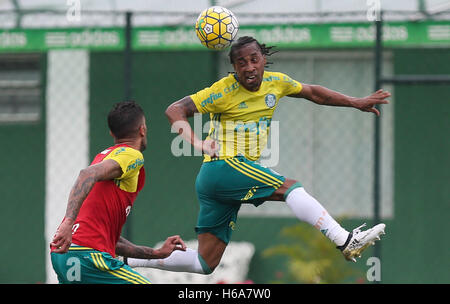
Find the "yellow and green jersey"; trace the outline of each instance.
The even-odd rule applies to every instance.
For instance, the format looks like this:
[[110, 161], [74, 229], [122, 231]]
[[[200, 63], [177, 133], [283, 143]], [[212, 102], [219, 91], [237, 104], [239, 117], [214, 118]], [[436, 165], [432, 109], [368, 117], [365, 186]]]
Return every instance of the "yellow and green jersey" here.
[[[284, 96], [299, 93], [302, 89], [301, 83], [282, 73], [265, 71], [260, 89], [255, 92], [249, 91], [240, 85], [235, 75], [231, 74], [214, 83], [211, 87], [206, 88], [190, 96], [200, 113], [210, 113], [210, 127], [208, 138], [216, 141], [219, 145], [219, 159], [225, 159], [239, 155], [245, 156], [249, 160], [258, 160], [267, 143], [272, 117], [280, 99]], [[205, 154], [204, 162], [211, 161], [211, 157]]]

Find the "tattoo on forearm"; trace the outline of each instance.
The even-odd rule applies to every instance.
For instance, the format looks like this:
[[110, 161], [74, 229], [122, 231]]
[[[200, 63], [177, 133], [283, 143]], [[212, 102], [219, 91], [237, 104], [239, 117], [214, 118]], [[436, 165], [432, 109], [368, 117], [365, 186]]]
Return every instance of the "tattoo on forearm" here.
[[126, 257], [137, 258], [148, 259], [153, 257], [154, 255], [154, 249], [147, 247], [141, 246], [137, 246], [129, 241], [122, 237], [120, 237], [119, 240], [116, 245], [116, 254]]
[[71, 218], [75, 220], [77, 216], [83, 202], [91, 190], [96, 181], [95, 176], [89, 175], [85, 177], [80, 176], [77, 181], [72, 190], [70, 194], [65, 216]]
[[185, 98], [185, 99], [180, 100], [180, 106], [182, 107], [183, 111], [183, 112], [186, 116], [187, 117], [191, 117], [195, 114], [194, 113], [198, 112], [198, 111], [195, 105], [192, 101], [193, 100], [189, 99]]
[[332, 101], [332, 96], [330, 95], [328, 95], [324, 97], [323, 104], [326, 105], [330, 104], [331, 99]]
[[306, 98], [316, 103], [321, 105], [334, 106], [338, 106], [347, 107], [352, 106], [351, 97], [324, 87], [317, 85], [309, 85], [310, 92], [310, 96]]

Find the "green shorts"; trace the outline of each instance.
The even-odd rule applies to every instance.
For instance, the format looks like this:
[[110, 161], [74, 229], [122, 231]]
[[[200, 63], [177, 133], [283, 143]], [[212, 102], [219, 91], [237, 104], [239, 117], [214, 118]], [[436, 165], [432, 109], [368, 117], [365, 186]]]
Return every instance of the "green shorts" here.
[[51, 259], [53, 267], [61, 284], [152, 284], [149, 280], [121, 261], [112, 257], [109, 253], [102, 252], [86, 247], [71, 245], [68, 252], [63, 254], [57, 253], [51, 253]]
[[[195, 228], [197, 234], [208, 232], [213, 234], [226, 243], [229, 243], [232, 232], [235, 228], [238, 212], [242, 203], [248, 203], [258, 206], [268, 199], [284, 182], [285, 178], [269, 168], [263, 166], [242, 156], [236, 156], [236, 157], [223, 160], [212, 161], [203, 163], [196, 180], [196, 190], [200, 206], [197, 224]], [[301, 187], [300, 183], [296, 183], [292, 188]]]

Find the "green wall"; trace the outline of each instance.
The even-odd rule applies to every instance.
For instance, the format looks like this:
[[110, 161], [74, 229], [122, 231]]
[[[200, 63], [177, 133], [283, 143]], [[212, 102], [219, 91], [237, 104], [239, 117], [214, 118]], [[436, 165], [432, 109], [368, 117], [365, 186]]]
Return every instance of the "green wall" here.
[[[395, 90], [395, 198], [395, 206], [394, 217], [387, 229], [386, 239], [383, 243], [383, 273], [387, 282], [398, 283], [450, 283], [450, 261], [449, 256], [450, 246], [447, 240], [450, 193], [450, 143], [448, 135], [450, 128], [450, 85], [396, 85]], [[450, 74], [450, 53], [448, 49], [434, 50], [423, 49], [413, 50], [400, 49], [394, 51], [394, 66], [395, 74]]]
[[[44, 98], [46, 89], [42, 89], [42, 97], [41, 118], [38, 122], [28, 123], [18, 123], [0, 124], [0, 141], [2, 149], [3, 161], [1, 166], [2, 174], [0, 174], [0, 199], [1, 205], [0, 220], [1, 258], [2, 262], [0, 268], [0, 283], [30, 283], [45, 282], [45, 241], [44, 232], [45, 210], [45, 105]], [[40, 62], [42, 69], [42, 87], [45, 88], [46, 55], [43, 55]]]

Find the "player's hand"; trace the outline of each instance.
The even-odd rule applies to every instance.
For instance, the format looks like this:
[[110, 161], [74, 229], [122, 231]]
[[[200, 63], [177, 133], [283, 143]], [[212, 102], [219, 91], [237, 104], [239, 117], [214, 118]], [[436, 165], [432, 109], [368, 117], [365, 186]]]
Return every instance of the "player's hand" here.
[[155, 250], [154, 255], [155, 253], [155, 258], [162, 259], [167, 257], [170, 256], [173, 251], [178, 250], [184, 251], [186, 250], [186, 246], [184, 242], [179, 235], [174, 235], [176, 236], [172, 236], [168, 237], [160, 249]]
[[215, 141], [211, 139], [207, 139], [203, 141], [202, 142], [202, 152], [205, 154], [207, 154], [212, 157], [218, 157], [219, 155], [219, 147], [216, 141]]
[[73, 220], [69, 218], [66, 218], [61, 224], [58, 228], [56, 233], [51, 243], [50, 244], [51, 249], [52, 247], [53, 252], [60, 253], [66, 253], [68, 250], [71, 244], [72, 238], [72, 232]]
[[380, 115], [380, 112], [375, 107], [375, 105], [380, 104], [387, 104], [390, 102], [386, 100], [384, 100], [392, 95], [388, 92], [381, 89], [366, 97], [358, 99], [356, 103], [355, 102], [355, 107], [362, 111], [367, 112], [371, 112], [378, 116]]

